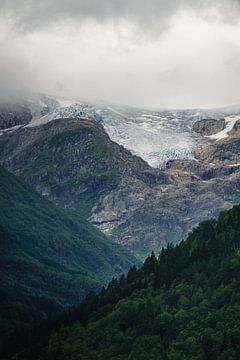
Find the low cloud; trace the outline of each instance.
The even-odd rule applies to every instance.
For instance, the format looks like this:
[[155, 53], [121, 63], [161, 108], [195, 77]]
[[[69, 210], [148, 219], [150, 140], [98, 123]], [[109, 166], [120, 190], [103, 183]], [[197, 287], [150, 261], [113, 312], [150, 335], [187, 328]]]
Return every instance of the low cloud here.
[[0, 74], [1, 78], [0, 89], [0, 98], [26, 91], [54, 93], [86, 99], [96, 99], [147, 107], [207, 107], [223, 105], [240, 101], [240, 39], [239, 0], [221, 0], [217, 2], [210, 0], [153, 0], [149, 1], [137, 0], [93, 0], [83, 1], [71, 0], [67, 1], [59, 0], [44, 1], [26, 0], [1, 0], [0, 5]]
[[194, 0], [152, 0], [148, 1], [144, 0], [70, 0], [10, 0], [1, 0], [0, 7], [0, 13], [13, 19], [18, 26], [18, 30], [22, 30], [29, 31], [36, 28], [41, 27], [64, 20], [69, 20], [82, 22], [88, 19], [94, 19], [100, 22], [109, 21], [128, 21], [146, 32], [150, 32], [157, 29], [162, 29], [166, 27], [169, 20], [180, 11], [191, 10], [202, 16], [209, 16], [209, 11], [212, 16], [219, 16], [226, 21], [232, 21], [238, 17], [240, 7], [239, 0]]

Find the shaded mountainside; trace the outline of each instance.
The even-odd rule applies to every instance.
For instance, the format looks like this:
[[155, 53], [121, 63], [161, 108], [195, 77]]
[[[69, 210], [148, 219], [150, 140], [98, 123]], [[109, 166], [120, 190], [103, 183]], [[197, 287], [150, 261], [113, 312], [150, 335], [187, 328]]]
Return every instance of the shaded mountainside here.
[[[29, 184], [34, 187], [43, 195], [47, 196], [56, 203], [62, 206], [74, 208], [86, 217], [91, 217], [92, 221], [108, 234], [111, 234], [112, 229], [125, 221], [144, 202], [144, 198], [154, 186], [167, 185], [170, 181], [163, 171], [151, 168], [147, 163], [140, 158], [133, 155], [123, 147], [111, 141], [101, 125], [95, 122], [84, 119], [63, 119], [52, 121], [44, 125], [32, 128], [22, 128], [0, 137], [0, 160], [10, 170], [22, 177]], [[93, 214], [101, 214], [101, 219], [96, 221]], [[106, 214], [106, 220], [102, 213]]]
[[5, 105], [1, 105], [0, 103], [0, 129], [8, 129], [13, 127], [29, 123], [32, 119], [32, 115], [29, 108], [25, 106], [21, 105], [11, 105], [13, 106]]
[[66, 206], [70, 206], [80, 200], [99, 197], [102, 193], [109, 191], [117, 187], [123, 178], [133, 178], [140, 182], [153, 183], [157, 181], [165, 183], [168, 179], [159, 171], [155, 171], [144, 161], [140, 158], [132, 155], [129, 151], [111, 141], [101, 125], [86, 119], [64, 119], [54, 121], [38, 127], [20, 129], [16, 132], [8, 134], [1, 138], [0, 148], [1, 154], [1, 159], [11, 170], [20, 175], [30, 184], [36, 187], [38, 191], [54, 200], [59, 201]]
[[217, 220], [210, 220], [202, 223], [190, 233], [187, 239], [176, 246], [170, 245], [162, 251], [157, 259], [154, 254], [147, 258], [143, 266], [138, 270], [133, 266], [126, 276], [122, 275], [119, 279], [113, 278], [109, 285], [98, 294], [91, 294], [78, 306], [50, 319], [29, 333], [16, 334], [7, 340], [3, 348], [4, 358], [24, 359], [59, 360], [67, 359], [72, 360], [131, 360], [135, 359], [198, 360], [223, 360], [228, 359], [239, 360], [240, 347], [240, 206], [235, 206], [230, 210], [222, 212]]
[[70, 207], [89, 220], [113, 240], [127, 247], [143, 260], [153, 250], [157, 252], [170, 241], [176, 243], [182, 240], [192, 228], [200, 222], [217, 215], [221, 210], [229, 208], [240, 201], [240, 192], [239, 139], [237, 129], [238, 121], [232, 130], [235, 133], [224, 140], [215, 142], [207, 140], [200, 151], [196, 151], [195, 159], [169, 161], [165, 171], [153, 168], [140, 158], [133, 155], [123, 147], [111, 141], [100, 123], [80, 117], [76, 119], [56, 119], [43, 125], [31, 127], [23, 127], [0, 137], [0, 161], [11, 171], [17, 174], [41, 193], [62, 207]]
[[0, 166], [0, 237], [1, 259], [0, 267], [1, 279], [1, 334], [21, 324], [33, 322], [40, 319], [47, 314], [64, 306], [70, 305], [80, 301], [89, 291], [98, 289], [114, 275], [127, 271], [131, 264], [136, 262], [135, 258], [125, 249], [111, 241], [96, 228], [70, 211], [58, 208], [48, 200], [42, 197], [38, 193], [12, 174]]

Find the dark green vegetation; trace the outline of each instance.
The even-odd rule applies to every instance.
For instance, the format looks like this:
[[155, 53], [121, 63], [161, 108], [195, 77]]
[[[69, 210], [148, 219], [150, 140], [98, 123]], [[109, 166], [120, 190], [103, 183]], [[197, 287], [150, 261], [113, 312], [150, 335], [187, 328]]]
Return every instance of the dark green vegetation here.
[[103, 288], [99, 295], [91, 294], [77, 307], [71, 309], [58, 317], [52, 318], [30, 333], [12, 336], [5, 344], [5, 357], [16, 352], [15, 360], [31, 359], [52, 360], [153, 360], [157, 359], [170, 360], [238, 360], [240, 351], [240, 206], [234, 206], [231, 210], [222, 212], [217, 220], [205, 221], [192, 231], [186, 240], [175, 247], [171, 245], [162, 250], [158, 259], [153, 254], [147, 258], [142, 268], [138, 270], [133, 266], [125, 277], [113, 278], [107, 288]]
[[135, 262], [135, 258], [120, 246], [110, 241], [95, 227], [68, 210], [64, 210], [59, 208], [33, 190], [21, 180], [0, 167], [0, 251], [1, 255], [0, 270], [1, 283], [0, 290], [0, 334], [2, 335], [12, 330], [17, 326], [38, 321], [50, 313], [59, 309], [63, 306], [68, 306], [82, 300], [90, 291], [99, 289], [101, 285], [109, 281], [113, 276], [127, 271], [131, 265]]
[[0, 104], [0, 129], [8, 129], [12, 127], [29, 123], [31, 121], [32, 117], [30, 110], [27, 107], [19, 105], [9, 106], [11, 105], [4, 105]]

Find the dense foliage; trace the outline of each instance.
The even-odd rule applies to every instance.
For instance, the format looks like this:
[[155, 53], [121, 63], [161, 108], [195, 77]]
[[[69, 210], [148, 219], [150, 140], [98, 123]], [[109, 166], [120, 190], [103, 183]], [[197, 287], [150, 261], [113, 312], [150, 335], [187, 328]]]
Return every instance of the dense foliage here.
[[19, 179], [0, 167], [0, 250], [1, 254], [0, 269], [0, 335], [3, 335], [16, 327], [24, 324], [36, 322], [53, 311], [58, 310], [63, 306], [69, 306], [82, 300], [91, 290], [99, 290], [102, 284], [107, 283], [112, 277], [128, 270], [131, 264], [135, 263], [135, 258], [120, 246], [112, 242], [93, 226], [70, 211], [60, 209], [46, 199], [42, 197]]
[[126, 276], [122, 275], [119, 279], [113, 278], [109, 285], [98, 294], [91, 294], [77, 307], [71, 309], [54, 318], [50, 319], [30, 333], [16, 334], [5, 343], [5, 356], [10, 356], [14, 352], [18, 353], [13, 359], [70, 360], [139, 360], [143, 359], [190, 360], [216, 360], [239, 360], [240, 345], [240, 206], [235, 206], [231, 210], [221, 213], [218, 220], [205, 221], [192, 231], [188, 238], [177, 246], [170, 245], [156, 258], [154, 254], [147, 258], [142, 268], [138, 270], [133, 266]]

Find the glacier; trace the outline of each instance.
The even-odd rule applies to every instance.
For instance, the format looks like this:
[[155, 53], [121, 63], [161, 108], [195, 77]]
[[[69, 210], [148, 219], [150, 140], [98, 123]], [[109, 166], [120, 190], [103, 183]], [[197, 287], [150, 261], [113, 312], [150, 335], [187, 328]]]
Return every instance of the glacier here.
[[[29, 123], [24, 125], [27, 128], [41, 126], [51, 121], [59, 119], [79, 118], [79, 120], [86, 118], [101, 123], [109, 136], [113, 141], [123, 146], [134, 154], [141, 157], [153, 167], [164, 168], [169, 160], [182, 159], [194, 159], [194, 150], [206, 141], [218, 140], [222, 137], [226, 137], [229, 130], [234, 124], [236, 118], [232, 117], [229, 108], [225, 115], [223, 110], [158, 110], [149, 110], [100, 102], [94, 103], [61, 97], [45, 95], [37, 95], [29, 99], [24, 99], [24, 105], [28, 107], [32, 114], [32, 119]], [[219, 134], [203, 138], [192, 130], [193, 125], [196, 121], [205, 117], [214, 116], [218, 118], [226, 115], [230, 115], [226, 120], [227, 127]]]

